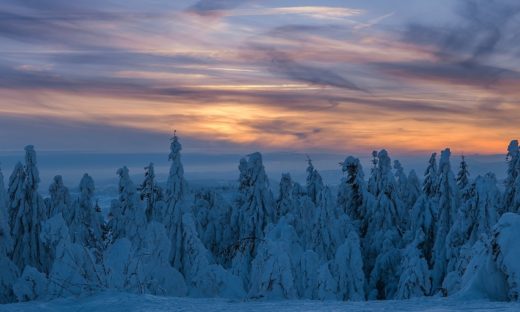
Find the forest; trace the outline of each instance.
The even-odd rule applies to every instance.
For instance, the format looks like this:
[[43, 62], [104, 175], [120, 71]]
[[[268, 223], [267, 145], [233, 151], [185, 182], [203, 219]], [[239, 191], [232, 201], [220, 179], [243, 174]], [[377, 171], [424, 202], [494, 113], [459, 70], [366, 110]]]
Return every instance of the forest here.
[[450, 148], [432, 154], [422, 177], [414, 171], [406, 172], [398, 160], [392, 161], [386, 150], [374, 151], [371, 165], [366, 175], [358, 158], [349, 155], [339, 164], [344, 176], [336, 189], [324, 184], [319, 171], [309, 158], [305, 185], [294, 182], [289, 174], [283, 174], [276, 190], [271, 189], [260, 153], [253, 153], [240, 160], [237, 186], [227, 191], [214, 187], [191, 188], [184, 176], [179, 138], [175, 134], [171, 140], [169, 158], [171, 167], [166, 183], [157, 181], [152, 163], [145, 167], [143, 180], [137, 183], [131, 180], [127, 166], [118, 169], [118, 197], [112, 200], [108, 215], [104, 215], [96, 200], [94, 179], [86, 173], [79, 183], [79, 195], [71, 195], [61, 176], [55, 176], [45, 197], [39, 189], [40, 180], [35, 149], [32, 145], [25, 146], [25, 161], [17, 164], [7, 180], [0, 174], [0, 303], [86, 296], [109, 290], [132, 293], [164, 296], [215, 297], [251, 300], [300, 299], [353, 301], [403, 299], [428, 296], [459, 296], [517, 302], [520, 289], [520, 218], [520, 151], [518, 141], [513, 139], [507, 148], [507, 178], [499, 182], [493, 173], [472, 177], [464, 156], [457, 165], [452, 165]]

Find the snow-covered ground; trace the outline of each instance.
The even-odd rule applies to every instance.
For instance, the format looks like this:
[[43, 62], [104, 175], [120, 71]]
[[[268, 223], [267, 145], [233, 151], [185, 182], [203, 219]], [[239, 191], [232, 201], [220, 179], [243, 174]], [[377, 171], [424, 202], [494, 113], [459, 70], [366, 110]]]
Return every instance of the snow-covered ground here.
[[149, 295], [135, 295], [131, 294], [106, 292], [90, 297], [79, 299], [59, 299], [48, 302], [33, 302], [4, 305], [0, 305], [0, 311], [120, 311], [124, 312], [139, 311], [224, 311], [228, 312], [239, 311], [255, 312], [312, 311], [434, 311], [520, 311], [520, 303], [516, 303], [481, 301], [466, 301], [449, 298], [434, 298], [394, 301], [343, 302], [337, 301], [312, 301], [308, 300], [294, 301], [232, 301], [224, 299], [204, 299], [161, 297]]

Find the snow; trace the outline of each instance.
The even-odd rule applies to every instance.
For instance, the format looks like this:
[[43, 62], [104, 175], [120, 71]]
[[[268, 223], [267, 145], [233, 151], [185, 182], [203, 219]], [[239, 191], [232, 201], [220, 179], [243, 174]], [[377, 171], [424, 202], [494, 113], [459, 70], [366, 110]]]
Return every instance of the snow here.
[[240, 311], [257, 312], [284, 312], [295, 311], [306, 312], [329, 311], [347, 311], [351, 312], [372, 311], [423, 311], [440, 312], [463, 311], [498, 312], [520, 311], [520, 303], [510, 303], [481, 300], [460, 300], [437, 298], [391, 301], [346, 302], [330, 301], [294, 300], [276, 301], [248, 301], [217, 299], [203, 299], [160, 297], [149, 295], [137, 295], [125, 293], [105, 292], [86, 298], [73, 298], [59, 299], [48, 302], [39, 301], [5, 305], [0, 305], [0, 312], [34, 312], [58, 311], [62, 312], [73, 311], [94, 311], [121, 312], [144, 311], [162, 311], [197, 312], [201, 311], [230, 312]]
[[494, 300], [511, 300], [515, 301], [519, 299], [520, 291], [520, 256], [520, 247], [518, 243], [518, 237], [520, 237], [520, 215], [512, 213], [506, 213], [500, 219], [493, 229], [492, 239], [486, 243], [480, 254], [470, 263], [469, 268], [463, 279], [464, 286], [460, 296], [476, 298], [488, 298]]

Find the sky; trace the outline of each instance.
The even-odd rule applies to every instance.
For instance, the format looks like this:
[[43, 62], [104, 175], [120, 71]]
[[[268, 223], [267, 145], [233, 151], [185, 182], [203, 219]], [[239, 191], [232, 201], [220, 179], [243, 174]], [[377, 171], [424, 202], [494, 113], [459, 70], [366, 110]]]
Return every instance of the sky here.
[[0, 151], [22, 150], [24, 145], [33, 144], [40, 150], [62, 150], [116, 152], [164, 151], [174, 128], [181, 138], [185, 151], [219, 153], [263, 151], [366, 153], [374, 149], [386, 148], [399, 154], [427, 153], [449, 147], [458, 153], [503, 154], [509, 141], [520, 134], [520, 3], [516, 0], [439, 0], [433, 1], [399, 0], [306, 1], [302, 0], [201, 0], [197, 1], [135, 0], [1, 0], [0, 5]]

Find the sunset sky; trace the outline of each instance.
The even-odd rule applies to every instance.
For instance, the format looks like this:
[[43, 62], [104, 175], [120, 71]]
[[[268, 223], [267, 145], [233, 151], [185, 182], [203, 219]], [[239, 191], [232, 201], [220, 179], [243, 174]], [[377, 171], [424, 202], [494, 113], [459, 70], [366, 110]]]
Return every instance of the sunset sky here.
[[97, 0], [81, 1], [59, 0], [1, 0], [0, 5], [0, 150], [18, 150], [31, 143], [43, 150], [125, 151], [163, 150], [173, 129], [177, 129], [186, 150], [215, 152], [238, 151], [293, 151], [364, 152], [384, 147], [399, 153], [410, 154], [437, 151], [447, 146], [457, 151], [488, 154], [505, 152], [509, 140], [520, 136], [520, 4], [518, 0], [482, 1], [448, 0], [425, 1], [409, 0], [390, 1], [218, 0], [185, 1], [148, 0]]

